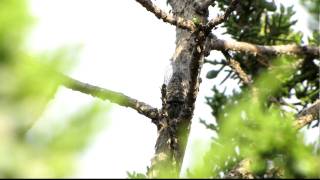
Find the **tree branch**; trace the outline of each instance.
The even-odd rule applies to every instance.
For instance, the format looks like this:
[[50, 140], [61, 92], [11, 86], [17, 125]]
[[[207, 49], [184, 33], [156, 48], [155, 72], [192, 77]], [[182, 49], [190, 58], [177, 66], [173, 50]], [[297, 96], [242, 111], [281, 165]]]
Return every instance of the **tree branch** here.
[[219, 15], [213, 19], [208, 22], [207, 25], [207, 30], [208, 32], [212, 30], [213, 28], [222, 23], [225, 22], [230, 15], [235, 9], [237, 5], [240, 1], [241, 0], [232, 0], [232, 1], [229, 6], [226, 10], [223, 15]]
[[194, 23], [190, 20], [185, 19], [181, 17], [176, 16], [176, 17], [172, 15], [167, 13], [155, 5], [153, 4], [151, 0], [135, 0], [139, 3], [149, 11], [154, 14], [157, 18], [161, 19], [165, 22], [169, 23], [180, 28], [185, 29], [192, 31], [195, 31], [196, 27]]
[[222, 178], [225, 179], [255, 179], [255, 178], [254, 174], [250, 171], [250, 166], [252, 163], [250, 159], [244, 159], [241, 161]]
[[121, 106], [129, 107], [137, 111], [141, 114], [153, 120], [157, 119], [159, 115], [159, 113], [158, 109], [151, 106], [143, 102], [141, 102], [137, 100], [127, 96], [121, 93], [102, 88], [88, 84], [76, 80], [64, 75], [60, 75], [62, 76], [62, 84], [66, 87], [70, 89], [84, 93], [104, 100], [108, 100]]
[[319, 120], [320, 106], [320, 101], [318, 98], [318, 100], [314, 102], [311, 106], [307, 108], [298, 114], [297, 120], [295, 121], [294, 126], [298, 129], [299, 129], [310, 123], [314, 120]]
[[294, 44], [285, 45], [281, 45], [267, 46], [253, 44], [245, 42], [232, 41], [228, 41], [219, 39], [212, 39], [210, 45], [211, 49], [214, 50], [227, 50], [243, 52], [247, 53], [263, 55], [273, 55], [284, 54], [305, 55], [310, 55], [315, 57], [319, 57], [320, 55], [320, 47], [314, 46], [302, 46]]
[[222, 51], [222, 52], [227, 59], [229, 61], [227, 62], [228, 64], [231, 68], [238, 76], [245, 85], [250, 86], [251, 86], [252, 82], [251, 78], [245, 73], [241, 67], [239, 62], [231, 58], [231, 57], [227, 51]]

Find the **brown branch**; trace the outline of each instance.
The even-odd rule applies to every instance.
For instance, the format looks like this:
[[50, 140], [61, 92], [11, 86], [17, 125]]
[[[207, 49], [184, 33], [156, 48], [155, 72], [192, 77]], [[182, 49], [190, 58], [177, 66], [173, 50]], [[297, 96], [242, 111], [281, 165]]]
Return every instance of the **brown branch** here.
[[309, 107], [304, 110], [298, 114], [297, 120], [295, 121], [294, 126], [298, 129], [300, 129], [306, 125], [310, 123], [314, 120], [319, 120], [320, 104], [320, 100], [317, 100]]
[[[252, 161], [251, 159], [247, 158], [241, 161], [222, 178], [225, 179], [258, 179], [262, 177], [257, 176], [251, 171]], [[282, 172], [279, 168], [275, 167], [269, 167], [263, 177], [269, 179], [269, 178], [273, 179], [275, 178], [279, 178], [283, 177], [283, 173]]]
[[181, 17], [175, 16], [172, 15], [167, 13], [155, 5], [153, 4], [151, 0], [135, 0], [139, 3], [149, 11], [153, 13], [157, 18], [161, 19], [165, 22], [169, 23], [183, 29], [187, 29], [191, 31], [195, 31], [196, 27], [194, 23], [190, 20], [185, 19]]
[[62, 79], [62, 84], [66, 87], [71, 89], [77, 91], [93, 96], [93, 97], [97, 97], [104, 100], [108, 100], [121, 106], [129, 107], [137, 111], [141, 114], [155, 121], [158, 117], [158, 109], [151, 106], [143, 102], [141, 102], [137, 100], [127, 96], [121, 93], [113, 91], [99, 87], [84, 83], [64, 75], [61, 75]]
[[239, 62], [233, 59], [230, 59], [229, 64], [229, 66], [233, 69], [244, 84], [249, 86], [250, 85], [252, 84], [251, 78], [245, 73], [241, 67]]
[[222, 52], [227, 59], [228, 60], [228, 64], [231, 68], [238, 76], [245, 85], [250, 86], [251, 86], [252, 82], [250, 77], [245, 73], [241, 67], [239, 62], [231, 58], [231, 57], [227, 51], [222, 51]]
[[211, 20], [207, 23], [207, 30], [208, 32], [212, 30], [213, 28], [222, 23], [225, 22], [230, 15], [236, 8], [237, 4], [241, 1], [239, 0], [232, 0], [232, 1], [229, 6], [226, 10], [223, 15], [219, 15], [215, 18]]
[[250, 159], [244, 159], [241, 161], [222, 178], [225, 179], [255, 179], [255, 178], [254, 174], [250, 171], [250, 167], [252, 163]]
[[232, 41], [228, 41], [219, 39], [212, 39], [211, 44], [210, 46], [212, 50], [227, 50], [243, 52], [247, 53], [263, 55], [275, 55], [282, 54], [303, 55], [310, 55], [315, 57], [319, 57], [320, 55], [320, 47], [314, 46], [302, 46], [294, 44], [284, 45], [278, 45], [270, 46], [258, 45], [245, 42]]

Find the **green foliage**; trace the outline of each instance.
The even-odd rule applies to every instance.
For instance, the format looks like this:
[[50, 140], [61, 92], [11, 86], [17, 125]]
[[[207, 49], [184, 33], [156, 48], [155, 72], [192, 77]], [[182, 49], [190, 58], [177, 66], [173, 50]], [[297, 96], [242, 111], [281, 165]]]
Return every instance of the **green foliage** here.
[[26, 2], [17, 0], [2, 0], [0, 3], [0, 25], [1, 23], [0, 30], [0, 63], [11, 61], [14, 56], [20, 49], [23, 44], [22, 43], [27, 27], [26, 25], [31, 22], [31, 18], [28, 14], [26, 7]]
[[98, 132], [106, 123], [105, 116], [102, 116], [107, 108], [106, 106], [96, 102], [80, 109], [79, 112], [75, 112], [73, 115], [65, 117], [62, 124], [57, 123], [43, 129], [35, 128], [25, 133], [21, 134], [21, 131], [15, 126], [19, 126], [18, 122], [11, 121], [1, 118], [1, 134], [2, 140], [0, 148], [0, 159], [3, 159], [0, 163], [0, 177], [3, 178], [52, 178], [65, 177], [71, 174], [75, 167], [76, 158], [92, 139], [92, 135]]
[[319, 31], [320, 11], [320, 1], [318, 0], [300, 0], [301, 4], [307, 9], [314, 20], [315, 21], [310, 21], [309, 24], [310, 28], [314, 31]]
[[314, 45], [320, 45], [320, 32], [318, 31], [314, 31], [312, 35], [313, 36], [308, 38], [309, 42], [309, 44]]
[[[248, 1], [241, 1], [240, 6], [224, 25], [226, 28], [226, 33], [231, 35], [234, 39], [242, 41], [251, 42], [257, 44], [273, 45], [293, 43], [302, 44], [302, 33], [293, 31], [292, 27], [296, 22], [296, 20], [291, 20], [295, 13], [292, 7], [285, 8], [282, 4], [277, 10], [268, 8], [268, 6], [274, 6], [274, 2], [268, 2], [263, 0], [255, 1], [250, 0]], [[292, 98], [297, 96], [300, 100], [299, 104], [304, 107], [309, 103], [315, 101], [319, 87], [319, 83], [317, 83], [317, 77], [319, 77], [319, 64], [312, 60], [316, 57], [305, 57], [305, 60], [299, 69], [291, 78], [290, 76], [291, 81], [287, 82], [278, 93], [276, 97], [279, 98]], [[238, 61], [243, 69], [253, 80], [265, 69], [269, 67], [270, 59], [275, 58], [271, 56], [260, 56], [242, 53], [233, 53], [232, 58]], [[319, 41], [319, 32], [314, 32], [312, 37], [309, 38], [309, 44], [317, 44]], [[230, 1], [225, 0], [218, 3], [221, 10], [225, 10]], [[297, 93], [294, 91], [300, 88], [301, 91]], [[303, 90], [301, 90], [301, 84], [303, 81]], [[231, 73], [231, 78], [235, 75]]]
[[209, 80], [210, 79], [216, 78], [220, 71], [216, 70], [212, 70], [208, 72], [206, 76]]
[[[250, 159], [250, 171], [257, 177], [310, 177], [319, 177], [320, 161], [319, 155], [312, 154], [312, 146], [305, 145], [302, 134], [297, 133], [291, 125], [295, 115], [300, 110], [317, 99], [320, 92], [318, 79], [319, 75], [319, 60], [309, 56], [301, 58], [290, 56], [284, 56], [275, 60], [275, 56], [265, 56], [244, 53], [230, 52], [231, 57], [239, 62], [242, 68], [252, 79], [254, 83], [251, 88], [240, 83], [240, 91], [234, 92], [230, 95], [226, 95], [225, 91], [214, 85], [212, 97], [207, 97], [207, 103], [212, 109], [212, 114], [216, 120], [216, 124], [207, 124], [204, 120], [200, 121], [208, 128], [214, 130], [219, 137], [214, 139], [205, 159], [197, 159], [190, 170], [189, 177], [219, 177], [222, 173], [226, 174], [244, 159]], [[303, 34], [299, 32], [294, 32], [293, 27], [297, 21], [291, 19], [295, 13], [293, 7], [285, 8], [282, 4], [278, 7], [272, 2], [264, 0], [240, 1], [240, 5], [224, 25], [227, 34], [236, 40], [266, 45], [291, 44], [289, 43], [303, 44]], [[208, 62], [215, 66], [223, 66], [218, 71], [214, 69], [208, 72], [208, 79], [216, 78], [216, 76], [210, 76], [213, 71], [215, 75], [222, 71], [230, 71], [225, 78], [226, 81], [237, 77], [235, 73], [224, 68], [227, 59], [215, 60]], [[319, 31], [314, 31], [313, 36], [308, 38], [308, 43], [312, 45], [319, 45]], [[218, 6], [222, 11], [226, 9], [231, 0], [216, 0]], [[284, 99], [296, 99], [294, 104], [284, 103]], [[283, 111], [284, 106], [290, 107], [292, 111]], [[313, 14], [319, 6], [311, 8]], [[307, 2], [314, 5], [320, 1]]]
[[133, 179], [145, 179], [148, 177], [146, 175], [142, 173], [132, 172], [133, 173], [127, 172], [127, 174], [128, 178]]
[[92, 138], [106, 123], [104, 114], [108, 108], [100, 103], [95, 102], [81, 109], [73, 115], [64, 117], [63, 124], [56, 124], [38, 129], [33, 126], [37, 126], [36, 121], [40, 118], [47, 106], [49, 101], [54, 97], [61, 82], [60, 78], [54, 71], [66, 71], [70, 69], [71, 61], [75, 59], [77, 54], [77, 49], [70, 48], [52, 52], [48, 52], [41, 55], [37, 55], [29, 53], [24, 46], [24, 38], [28, 29], [29, 25], [32, 21], [27, 10], [26, 0], [0, 0], [0, 80], [1, 84], [0, 89], [0, 134], [1, 138], [0, 147], [0, 178], [41, 178], [68, 177], [73, 171], [77, 155], [83, 151]]
[[[251, 0], [246, 1], [240, 1], [240, 7], [235, 10], [235, 15], [230, 17], [224, 25], [227, 29], [226, 28], [226, 33], [232, 35], [233, 38], [237, 40], [250, 42], [258, 44], [264, 44], [266, 45], [283, 43], [294, 42], [299, 43], [297, 39], [300, 35], [292, 32], [291, 26], [297, 22], [290, 19], [296, 13], [293, 11], [293, 7], [285, 8], [282, 4], [276, 12], [275, 3], [262, 0], [257, 1]], [[218, 1], [218, 4], [221, 10], [225, 10], [230, 1]], [[274, 8], [270, 8], [270, 6]]]
[[268, 105], [267, 101], [269, 97], [278, 92], [284, 82], [289, 81], [291, 75], [297, 66], [291, 66], [296, 61], [292, 58], [282, 57], [275, 60], [272, 65], [272, 69], [262, 73], [254, 84], [251, 90], [244, 91], [242, 97], [238, 99], [237, 103], [230, 101], [223, 100], [225, 108], [224, 112], [217, 115], [220, 125], [218, 137], [212, 144], [210, 149], [206, 155], [205, 159], [198, 159], [194, 162], [189, 174], [190, 177], [218, 177], [221, 172], [227, 173], [231, 169], [242, 159], [246, 158], [250, 159], [251, 165], [249, 170], [257, 177], [263, 178], [276, 167], [282, 169], [275, 176], [288, 178], [297, 177], [302, 177], [306, 178], [315, 177], [319, 177], [320, 159], [320, 155], [312, 155], [312, 148], [304, 144], [302, 136], [296, 132], [292, 125], [294, 118], [292, 114], [281, 111], [279, 105]]
[[313, 16], [316, 18], [319, 18], [320, 10], [320, 1], [316, 0], [300, 0], [300, 1], [308, 10], [311, 14]]

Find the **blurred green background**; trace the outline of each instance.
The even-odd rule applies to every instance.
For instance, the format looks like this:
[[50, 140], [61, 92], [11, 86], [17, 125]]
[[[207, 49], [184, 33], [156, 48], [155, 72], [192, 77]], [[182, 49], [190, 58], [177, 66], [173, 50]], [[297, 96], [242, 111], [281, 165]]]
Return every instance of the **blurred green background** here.
[[[39, 54], [29, 53], [25, 40], [32, 27], [36, 22], [34, 18], [30, 16], [26, 0], [1, 0], [0, 5], [0, 113], [0, 178], [45, 178], [66, 177], [71, 175], [75, 168], [77, 158], [85, 149], [90, 141], [107, 123], [107, 119], [108, 106], [97, 100], [80, 108], [76, 112], [56, 117], [64, 117], [61, 119], [51, 119], [50, 123], [40, 128], [33, 127], [42, 115], [57, 91], [61, 80], [52, 70], [66, 72], [70, 70], [72, 66], [77, 60], [77, 51], [74, 47], [58, 49], [54, 51]], [[53, 68], [50, 71], [47, 67]]]

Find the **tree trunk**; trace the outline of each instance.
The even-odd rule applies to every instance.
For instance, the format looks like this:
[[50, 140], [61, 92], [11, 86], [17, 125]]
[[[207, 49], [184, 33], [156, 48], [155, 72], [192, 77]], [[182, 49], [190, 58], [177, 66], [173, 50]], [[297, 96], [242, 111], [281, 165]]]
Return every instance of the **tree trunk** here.
[[[199, 32], [192, 32], [180, 28], [176, 28], [176, 47], [174, 55], [171, 59], [172, 71], [172, 76], [167, 86], [163, 85], [163, 94], [162, 99], [163, 101], [162, 114], [158, 124], [158, 138], [155, 147], [155, 155], [152, 161], [151, 166], [148, 171], [148, 175], [150, 178], [155, 177], [178, 177], [180, 172], [187, 142], [194, 108], [194, 102], [198, 91], [199, 79], [198, 75], [202, 66], [194, 70], [191, 63], [195, 61], [202, 63], [203, 59], [203, 46], [199, 48]], [[208, 13], [207, 8], [201, 12], [197, 7], [194, 0], [168, 0], [169, 4], [171, 5], [173, 14], [190, 20], [196, 20], [206, 24], [207, 21]], [[192, 86], [194, 86], [192, 79], [196, 79], [196, 90], [193, 92]], [[196, 71], [196, 77], [192, 77], [192, 71]]]

